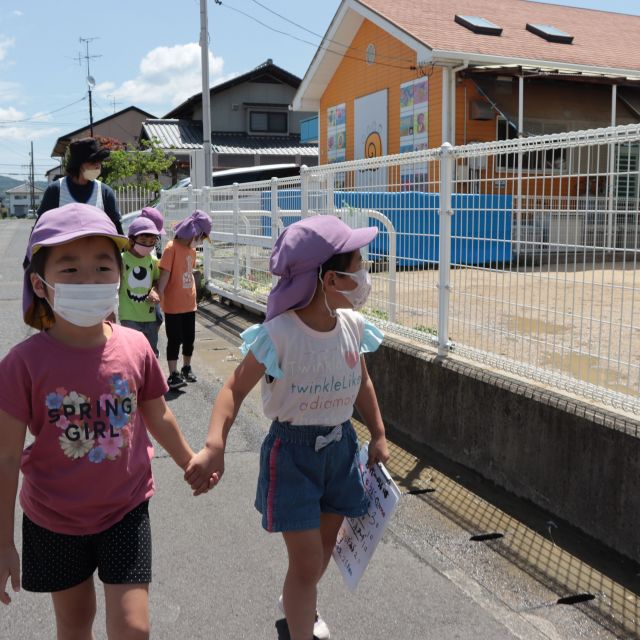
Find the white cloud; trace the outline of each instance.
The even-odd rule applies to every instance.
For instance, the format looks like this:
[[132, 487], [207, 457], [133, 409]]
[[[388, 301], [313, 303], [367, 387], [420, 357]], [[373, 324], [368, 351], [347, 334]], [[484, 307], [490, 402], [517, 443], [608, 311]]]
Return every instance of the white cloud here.
[[[157, 47], [145, 55], [139, 66], [140, 73], [134, 78], [117, 86], [112, 82], [100, 83], [95, 90], [104, 98], [108, 94], [123, 103], [175, 106], [191, 96], [201, 91], [201, 76], [200, 47], [196, 42], [168, 47]], [[212, 55], [209, 51], [209, 60], [210, 84], [218, 82], [222, 79], [223, 59]]]
[[0, 126], [0, 140], [4, 140], [8, 141], [13, 140], [23, 143], [29, 140], [36, 140], [53, 136], [57, 137], [60, 131], [60, 129], [56, 127], [36, 128], [30, 128], [19, 125], [14, 126]]
[[0, 35], [0, 61], [4, 60], [7, 54], [8, 49], [15, 44], [15, 38], [11, 38], [4, 35]]
[[13, 10], [13, 15], [19, 17], [23, 16], [23, 12], [19, 10]]
[[[0, 140], [16, 140], [22, 142], [26, 140], [33, 140], [45, 138], [53, 135], [59, 133], [59, 128], [55, 127], [47, 126], [42, 127], [34, 126], [30, 123], [45, 123], [51, 119], [45, 112], [37, 113], [30, 116], [12, 107], [0, 108]], [[30, 122], [21, 122], [27, 118]]]
[[21, 97], [22, 91], [21, 87], [18, 83], [2, 81], [0, 79], [0, 101], [5, 103], [14, 101]]
[[0, 108], [0, 122], [9, 121], [15, 121], [24, 119], [26, 117], [25, 114], [17, 110], [13, 107], [9, 107], [5, 108]]

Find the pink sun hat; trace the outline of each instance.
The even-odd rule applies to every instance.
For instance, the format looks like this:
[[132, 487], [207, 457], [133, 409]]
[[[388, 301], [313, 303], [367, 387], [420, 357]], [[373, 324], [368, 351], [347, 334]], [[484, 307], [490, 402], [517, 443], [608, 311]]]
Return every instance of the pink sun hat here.
[[318, 279], [318, 270], [321, 265], [334, 255], [352, 252], [369, 244], [377, 235], [378, 227], [370, 227], [353, 229], [334, 215], [315, 215], [296, 222], [284, 229], [275, 244], [270, 257], [269, 268], [272, 273], [281, 277], [270, 293], [267, 302], [266, 321], [288, 310], [303, 308], [309, 304], [315, 292]]
[[33, 317], [34, 294], [30, 279], [30, 272], [29, 267], [34, 254], [43, 248], [67, 243], [84, 237], [95, 236], [103, 236], [112, 240], [121, 251], [128, 247], [130, 241], [126, 236], [118, 234], [115, 225], [104, 211], [91, 205], [74, 202], [48, 211], [41, 215], [34, 226], [29, 241], [26, 255], [27, 259], [23, 282], [23, 316], [26, 323], [39, 329], [44, 328], [35, 321], [29, 322], [28, 318]]
[[129, 226], [128, 233], [129, 237], [141, 234], [166, 235], [162, 213], [157, 209], [153, 207], [144, 207], [139, 216], [133, 220]]

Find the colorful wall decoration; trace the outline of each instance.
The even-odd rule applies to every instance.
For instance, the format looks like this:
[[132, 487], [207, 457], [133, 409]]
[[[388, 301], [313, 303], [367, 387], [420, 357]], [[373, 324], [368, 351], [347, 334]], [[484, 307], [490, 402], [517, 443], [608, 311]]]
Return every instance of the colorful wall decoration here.
[[327, 108], [327, 159], [329, 163], [336, 162], [342, 162], [346, 160], [346, 103]]
[[[421, 78], [400, 85], [400, 153], [404, 153], [417, 150], [428, 149], [428, 78]], [[410, 165], [406, 165], [401, 168], [401, 181], [404, 188], [417, 188], [416, 185], [423, 184], [426, 179], [426, 168]]]

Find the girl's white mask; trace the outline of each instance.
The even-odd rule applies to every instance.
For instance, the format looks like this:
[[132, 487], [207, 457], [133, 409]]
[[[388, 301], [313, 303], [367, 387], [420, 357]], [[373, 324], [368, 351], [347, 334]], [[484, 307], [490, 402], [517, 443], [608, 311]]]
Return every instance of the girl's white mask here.
[[366, 268], [353, 272], [335, 271], [339, 274], [351, 277], [357, 284], [356, 288], [351, 290], [338, 290], [351, 304], [354, 310], [359, 310], [364, 306], [370, 294], [372, 286], [370, 274]]
[[53, 311], [72, 324], [82, 327], [90, 327], [99, 324], [117, 308], [119, 300], [119, 288], [120, 282], [105, 284], [69, 284], [57, 283], [53, 286], [46, 282], [42, 277], [38, 276], [45, 285], [54, 291], [54, 298]]
[[95, 180], [99, 177], [101, 173], [101, 169], [86, 169], [84, 170], [83, 171], [83, 176], [85, 180], [91, 181]]

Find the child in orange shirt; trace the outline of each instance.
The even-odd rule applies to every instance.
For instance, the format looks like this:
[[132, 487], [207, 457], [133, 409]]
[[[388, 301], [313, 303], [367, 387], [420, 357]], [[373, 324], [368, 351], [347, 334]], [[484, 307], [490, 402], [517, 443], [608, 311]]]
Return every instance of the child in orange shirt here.
[[[195, 313], [197, 308], [195, 280], [193, 274], [196, 262], [196, 246], [209, 237], [212, 225], [211, 218], [203, 211], [197, 210], [176, 225], [173, 240], [168, 242], [160, 261], [160, 276], [157, 287], [161, 300], [161, 306], [165, 316], [165, 325], [168, 342], [166, 352], [169, 370], [168, 385], [173, 390], [186, 386], [187, 382], [196, 382], [197, 378], [191, 369], [191, 360], [194, 348], [195, 332]], [[179, 373], [177, 368], [180, 346], [182, 346], [183, 365]]]

